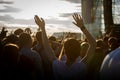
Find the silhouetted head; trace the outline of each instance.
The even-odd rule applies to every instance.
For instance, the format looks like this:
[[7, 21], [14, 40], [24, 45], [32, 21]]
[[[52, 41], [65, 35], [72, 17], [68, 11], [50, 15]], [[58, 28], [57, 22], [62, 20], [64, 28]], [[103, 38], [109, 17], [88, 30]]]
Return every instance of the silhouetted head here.
[[76, 59], [80, 54], [80, 43], [75, 39], [67, 39], [69, 40], [65, 41], [64, 46], [64, 50], [68, 60], [73, 61], [77, 60]]
[[56, 37], [55, 36], [51, 36], [50, 35], [49, 40], [54, 41], [56, 41]]
[[17, 43], [19, 39], [15, 34], [10, 34], [12, 35], [7, 36], [6, 41], [8, 43], [10, 43], [17, 44]]
[[41, 45], [42, 43], [42, 32], [40, 31], [36, 33], [36, 36], [37, 42], [38, 40]]
[[33, 41], [32, 40], [32, 36], [31, 38], [30, 34], [26, 33], [22, 33], [21, 35], [20, 33], [19, 40], [20, 46], [23, 47], [25, 46], [32, 47]]
[[113, 50], [117, 48], [118, 47], [119, 47], [117, 43], [117, 40], [119, 40], [115, 37], [110, 37], [108, 40], [109, 48], [110, 46], [111, 50]]
[[17, 64], [18, 57], [19, 47], [17, 45], [13, 44], [6, 44], [3, 48], [3, 52], [2, 56], [3, 60], [9, 64]]
[[81, 43], [81, 50], [80, 57], [82, 58], [86, 55], [87, 49], [88, 51], [89, 46], [88, 42], [85, 42], [85, 41]]
[[32, 32], [30, 28], [25, 28], [25, 32], [29, 34], [32, 34]]
[[108, 42], [109, 36], [104, 36], [103, 39], [104, 42]]
[[98, 39], [97, 41], [96, 39], [97, 46], [95, 47], [102, 47], [100, 48], [104, 47], [104, 44], [102, 39]]
[[20, 28], [14, 31], [15, 36], [16, 35], [19, 35], [24, 32], [23, 29]]

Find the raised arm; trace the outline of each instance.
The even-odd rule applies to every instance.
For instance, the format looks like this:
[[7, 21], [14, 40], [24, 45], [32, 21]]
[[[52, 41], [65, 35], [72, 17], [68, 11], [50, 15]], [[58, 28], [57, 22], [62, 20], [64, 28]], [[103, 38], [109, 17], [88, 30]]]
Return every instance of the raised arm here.
[[56, 59], [57, 59], [55, 56], [53, 51], [49, 44], [48, 38], [46, 33], [45, 26], [45, 20], [44, 22], [43, 18], [39, 18], [36, 14], [34, 18], [36, 23], [42, 31], [42, 38], [43, 46], [45, 51], [45, 55], [48, 57], [51, 62]]
[[88, 65], [89, 62], [92, 58], [95, 52], [96, 46], [96, 42], [94, 38], [93, 37], [86, 28], [83, 22], [83, 20], [81, 16], [75, 13], [73, 16], [74, 21], [73, 24], [74, 24], [81, 29], [81, 30], [85, 35], [89, 44], [89, 47], [86, 53], [86, 55], [83, 59]]

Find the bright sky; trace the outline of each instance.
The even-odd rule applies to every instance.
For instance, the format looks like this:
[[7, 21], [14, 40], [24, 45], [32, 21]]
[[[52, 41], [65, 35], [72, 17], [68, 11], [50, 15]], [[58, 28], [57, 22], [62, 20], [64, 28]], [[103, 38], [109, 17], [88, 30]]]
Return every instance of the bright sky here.
[[[49, 32], [70, 31], [78, 31], [78, 28], [73, 25], [72, 23], [73, 19], [72, 18], [72, 14], [76, 12], [79, 13], [80, 13], [80, 10], [81, 12], [79, 5], [80, 7], [80, 3], [77, 3], [81, 1], [79, 0], [73, 0], [75, 1], [71, 0], [67, 1], [68, 0], [4, 0], [7, 1], [13, 1], [13, 4], [1, 4], [0, 7], [0, 19], [1, 17], [0, 21], [1, 21], [10, 25], [12, 24], [17, 25], [35, 25], [34, 20], [33, 21], [34, 15], [38, 14], [37, 15], [44, 18], [46, 22], [47, 26], [46, 27]], [[0, 0], [1, 1], [3, 0]]]
[[16, 0], [14, 6], [21, 9], [22, 11], [15, 15], [16, 18], [26, 18], [30, 19], [28, 18], [34, 18], [32, 17], [36, 14], [45, 18], [52, 17], [56, 17], [54, 18], [58, 17], [59, 12], [60, 13], [69, 13], [77, 11], [75, 6], [77, 5], [75, 4], [63, 1], [55, 0], [48, 0], [50, 1], [46, 0]]

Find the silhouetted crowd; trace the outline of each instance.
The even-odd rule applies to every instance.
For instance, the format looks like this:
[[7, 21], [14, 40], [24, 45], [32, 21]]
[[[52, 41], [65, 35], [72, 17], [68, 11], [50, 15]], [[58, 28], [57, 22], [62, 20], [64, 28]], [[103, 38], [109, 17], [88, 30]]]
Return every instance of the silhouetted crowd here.
[[38, 29], [35, 35], [33, 37], [32, 32], [33, 31], [29, 28], [23, 29], [19, 28], [17, 29], [12, 33], [8, 35], [8, 32], [4, 25], [0, 33], [0, 80], [52, 80], [119, 80], [120, 78], [119, 73], [120, 75], [120, 47], [119, 49], [120, 43], [120, 34], [119, 30], [116, 30], [116, 31], [112, 29], [109, 34], [105, 34], [100, 37], [95, 39], [89, 32], [86, 28], [80, 15], [79, 15], [75, 13], [75, 14], [72, 15], [74, 20], [74, 24], [81, 30], [86, 37], [85, 40], [79, 40], [74, 38], [68, 34], [67, 36], [63, 36], [63, 39], [59, 39], [54, 36], [49, 36], [48, 38], [45, 28], [45, 24], [46, 24], [43, 18], [39, 18], [36, 14], [34, 17], [35, 22], [38, 27]]

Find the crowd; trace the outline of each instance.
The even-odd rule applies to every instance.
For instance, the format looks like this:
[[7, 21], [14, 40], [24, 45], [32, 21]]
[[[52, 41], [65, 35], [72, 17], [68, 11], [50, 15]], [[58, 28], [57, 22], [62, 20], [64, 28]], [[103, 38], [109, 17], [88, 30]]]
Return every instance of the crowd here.
[[73, 24], [75, 24], [83, 33], [86, 37], [86, 39], [84, 40], [78, 40], [69, 36], [65, 37], [61, 40], [57, 40], [55, 36], [48, 37], [46, 33], [45, 26], [45, 22], [43, 18], [39, 18], [36, 14], [34, 17], [35, 22], [38, 27], [38, 31], [36, 32], [35, 36], [31, 36], [32, 32], [30, 28], [27, 28], [24, 30], [20, 28], [16, 30], [12, 33], [8, 35], [7, 36], [7, 31], [5, 27], [3, 27], [0, 33], [0, 79], [3, 80], [13, 79], [18, 80], [108, 80], [113, 80], [120, 79], [119, 75], [120, 73], [119, 69], [120, 63], [120, 47], [119, 49], [120, 43], [120, 36], [118, 36], [120, 33], [114, 35], [113, 36], [111, 32], [109, 35], [104, 35], [98, 39], [95, 39], [86, 28], [83, 22], [83, 20], [81, 16], [76, 13], [72, 15], [74, 20]]

